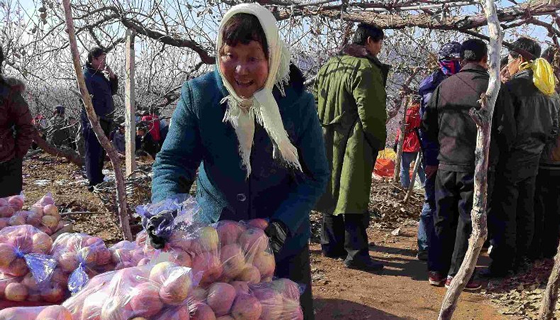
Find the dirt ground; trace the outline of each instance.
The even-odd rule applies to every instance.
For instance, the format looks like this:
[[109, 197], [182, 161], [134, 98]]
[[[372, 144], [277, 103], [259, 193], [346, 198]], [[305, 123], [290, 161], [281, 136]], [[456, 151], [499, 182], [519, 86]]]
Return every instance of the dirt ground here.
[[[316, 314], [318, 320], [343, 319], [353, 320], [378, 319], [436, 319], [446, 289], [431, 287], [427, 281], [426, 263], [416, 260], [416, 238], [417, 220], [422, 203], [422, 194], [415, 194], [407, 204], [402, 203], [403, 191], [396, 193], [394, 185], [384, 181], [374, 181], [370, 206], [372, 218], [368, 232], [372, 244], [370, 254], [387, 266], [382, 274], [375, 274], [343, 268], [342, 261], [321, 257], [318, 239], [320, 214], [312, 213], [312, 267]], [[24, 162], [24, 191], [27, 199], [26, 204], [31, 205], [47, 192], [51, 192], [65, 219], [70, 220], [74, 226], [74, 231], [100, 236], [111, 245], [122, 238], [114, 217], [110, 212], [114, 207], [107, 198], [107, 193], [95, 194], [88, 191], [83, 173], [75, 166], [62, 159], [58, 159], [39, 152]], [[494, 284], [479, 293], [463, 293], [453, 319], [531, 319], [536, 307], [527, 309], [526, 287], [519, 287], [520, 282], [526, 286], [533, 286], [530, 290], [541, 290], [546, 283], [546, 275], [537, 279], [533, 277], [510, 279], [498, 285]], [[131, 209], [149, 200], [149, 180], [139, 179], [133, 189], [129, 187], [129, 205]], [[550, 264], [540, 269], [541, 276], [550, 272]], [[483, 256], [479, 261], [480, 266], [488, 264], [488, 258]], [[149, 164], [144, 164], [143, 168], [149, 168]]]

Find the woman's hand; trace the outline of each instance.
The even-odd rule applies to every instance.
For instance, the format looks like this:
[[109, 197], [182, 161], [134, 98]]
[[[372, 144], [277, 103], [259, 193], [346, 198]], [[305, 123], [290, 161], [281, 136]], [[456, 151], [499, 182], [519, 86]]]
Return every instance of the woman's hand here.
[[272, 250], [275, 255], [280, 251], [284, 244], [288, 236], [289, 231], [287, 227], [286, 227], [284, 223], [278, 220], [272, 220], [269, 224], [265, 230], [265, 234], [269, 237], [269, 243]]

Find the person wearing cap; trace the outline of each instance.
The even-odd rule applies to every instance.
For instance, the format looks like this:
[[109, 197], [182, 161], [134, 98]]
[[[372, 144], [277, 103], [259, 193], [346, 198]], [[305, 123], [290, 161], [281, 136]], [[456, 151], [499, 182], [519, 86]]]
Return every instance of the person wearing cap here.
[[23, 97], [25, 86], [21, 81], [13, 78], [8, 78], [3, 76], [1, 66], [4, 59], [2, 48], [0, 46], [0, 100], [2, 103], [0, 105], [0, 198], [20, 194], [23, 188], [22, 167], [22, 161], [32, 143], [35, 129], [32, 123], [33, 119], [27, 103]]
[[[426, 136], [420, 127], [418, 131], [420, 138], [421, 146], [423, 154], [423, 161], [425, 176], [424, 188], [425, 192], [425, 199], [420, 216], [417, 239], [418, 249], [417, 258], [424, 261], [428, 259], [428, 252], [429, 244], [433, 231], [433, 216], [436, 207], [435, 202], [435, 179], [437, 170], [438, 162], [439, 145], [437, 140], [431, 140]], [[438, 69], [420, 82], [419, 93], [421, 97], [419, 114], [421, 119], [432, 94], [442, 81], [455, 74], [461, 69], [460, 62], [461, 43], [456, 42], [449, 42], [441, 47], [438, 53]]]
[[[88, 54], [88, 60], [84, 68], [84, 77], [87, 88], [92, 98], [93, 107], [98, 118], [101, 127], [106, 136], [109, 136], [112, 128], [114, 109], [113, 95], [117, 94], [118, 88], [118, 79], [106, 62], [106, 52], [101, 48], [94, 48]], [[85, 162], [86, 174], [89, 181], [88, 190], [92, 191], [94, 186], [102, 182], [104, 177], [102, 171], [106, 154], [90, 124], [84, 107], [81, 114], [82, 128], [82, 133], [85, 144]]]
[[119, 154], [124, 155], [126, 147], [125, 149], [126, 144], [125, 139], [125, 124], [124, 122], [120, 124], [119, 124], [118, 128], [114, 132], [111, 140], [113, 145]]
[[380, 62], [377, 56], [382, 49], [384, 36], [383, 30], [375, 26], [361, 23], [354, 34], [353, 43], [344, 47], [340, 54], [332, 58], [319, 70], [316, 80], [315, 89], [318, 112], [327, 149], [327, 155], [332, 172], [327, 191], [318, 202], [316, 210], [323, 214], [321, 237], [322, 252], [324, 256], [334, 258], [343, 258], [345, 267], [375, 272], [383, 269], [383, 265], [370, 257], [368, 236], [366, 232], [370, 219], [368, 208], [370, 196], [372, 175], [378, 152], [384, 149], [386, 142], [386, 82], [390, 67]]
[[[461, 46], [462, 69], [456, 74], [444, 80], [434, 91], [423, 115], [422, 126], [425, 135], [432, 141], [438, 141], [439, 148], [435, 187], [435, 196], [436, 210], [434, 214], [434, 231], [429, 247], [428, 271], [430, 284], [437, 286], [444, 284], [448, 287], [460, 268], [468, 247], [468, 240], [472, 229], [471, 218], [471, 211], [473, 204], [475, 160], [475, 154], [477, 135], [477, 127], [470, 114], [472, 109], [480, 109], [480, 96], [488, 89], [489, 77], [487, 70], [487, 48], [485, 43], [478, 39], [472, 39], [464, 42]], [[501, 89], [496, 100], [495, 115], [492, 124], [492, 144], [490, 154], [490, 164], [495, 163], [500, 151], [508, 148], [508, 136], [515, 136], [503, 111], [509, 109], [509, 100], [507, 94]], [[465, 290], [478, 290], [481, 285], [475, 278], [471, 278], [467, 284]]]
[[157, 154], [159, 150], [157, 143], [154, 141], [152, 136], [149, 131], [149, 123], [148, 123], [142, 121], [137, 124], [136, 131], [136, 155], [142, 156], [143, 155], [149, 155], [153, 159], [155, 159]]
[[495, 189], [490, 205], [489, 220], [489, 227], [492, 231], [490, 256], [492, 260], [487, 275], [499, 277], [507, 275], [510, 271], [517, 272], [524, 271], [529, 267], [528, 252], [534, 233], [534, 205], [535, 183], [541, 157], [546, 143], [554, 139], [558, 130], [557, 112], [552, 95], [554, 91], [554, 83], [550, 83], [550, 88], [538, 87], [534, 84], [539, 82], [538, 76], [542, 73], [534, 73], [532, 67], [543, 61], [537, 61], [541, 53], [540, 45], [532, 39], [520, 38], [513, 43], [509, 53], [508, 71], [511, 79], [503, 85], [512, 97], [512, 111], [515, 115], [515, 121], [517, 132], [510, 151], [505, 156], [501, 156], [496, 178], [496, 185], [501, 187]]
[[268, 226], [265, 230], [276, 261], [275, 276], [291, 279], [305, 287], [300, 299], [305, 319], [314, 320], [312, 296], [309, 244], [310, 234], [310, 212], [325, 189], [329, 174], [324, 144], [312, 94], [305, 91], [302, 72], [290, 63], [290, 52], [280, 37], [275, 18], [269, 10], [256, 3], [235, 5], [224, 15], [217, 33], [215, 71], [185, 82], [166, 139], [153, 167], [152, 202], [157, 202], [181, 194], [188, 193], [196, 176], [196, 200], [202, 211], [197, 217], [201, 222], [212, 223], [221, 220], [247, 220], [257, 218], [268, 219]]

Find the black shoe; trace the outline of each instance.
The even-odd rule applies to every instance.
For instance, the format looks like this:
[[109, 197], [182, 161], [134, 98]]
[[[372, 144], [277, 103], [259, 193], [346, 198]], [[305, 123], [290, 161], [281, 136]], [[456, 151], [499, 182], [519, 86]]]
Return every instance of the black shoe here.
[[344, 264], [347, 268], [360, 270], [368, 272], [378, 272], [382, 271], [384, 267], [382, 263], [376, 262], [373, 259], [369, 258], [370, 259], [362, 260], [356, 260], [358, 261], [350, 260], [352, 261], [346, 260], [345, 259]]
[[329, 258], [336, 259], [342, 259], [346, 258], [347, 254], [344, 250], [344, 252], [330, 252], [322, 251], [322, 256]]
[[427, 261], [428, 259], [428, 254], [427, 250], [419, 250], [416, 256], [417, 259], [421, 261]]
[[92, 185], [88, 185], [87, 189], [89, 192], [93, 192], [94, 190], [94, 186]]
[[487, 268], [480, 271], [479, 274], [482, 278], [503, 278], [507, 277], [511, 275], [511, 272], [505, 268], [497, 269], [499, 268], [492, 268], [491, 266]]

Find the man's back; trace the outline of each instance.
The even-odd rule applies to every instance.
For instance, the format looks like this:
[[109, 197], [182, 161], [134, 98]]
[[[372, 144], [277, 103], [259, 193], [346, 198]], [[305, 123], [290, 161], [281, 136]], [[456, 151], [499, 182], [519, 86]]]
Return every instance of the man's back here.
[[440, 149], [438, 158], [441, 168], [452, 171], [467, 172], [474, 171], [474, 153], [476, 146], [476, 140], [477, 128], [469, 113], [472, 108], [480, 108], [479, 100], [481, 95], [488, 87], [489, 76], [484, 68], [476, 64], [470, 64], [466, 65], [460, 72], [444, 80], [434, 93], [428, 105], [424, 118], [423, 126], [426, 133], [430, 138], [439, 141]]
[[[319, 71], [316, 83], [316, 96], [319, 118], [323, 126], [338, 124], [345, 128], [353, 126], [358, 120], [362, 121], [368, 142], [378, 144], [374, 147], [383, 147], [385, 143], [386, 97], [385, 86], [388, 70], [388, 66], [382, 64], [375, 58], [369, 55], [358, 46], [348, 46], [343, 55], [332, 57]], [[368, 109], [367, 115], [361, 111]]]

